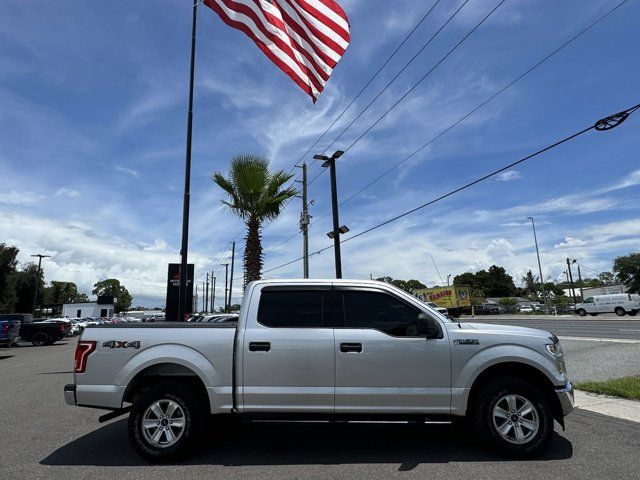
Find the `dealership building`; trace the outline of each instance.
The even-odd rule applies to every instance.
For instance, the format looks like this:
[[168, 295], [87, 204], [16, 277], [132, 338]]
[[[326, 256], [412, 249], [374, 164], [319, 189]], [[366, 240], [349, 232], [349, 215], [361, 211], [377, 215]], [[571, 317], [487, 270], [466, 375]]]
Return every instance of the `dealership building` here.
[[115, 307], [114, 302], [114, 296], [99, 296], [97, 301], [93, 302], [73, 303], [63, 304], [62, 312], [62, 316], [70, 318], [93, 318], [102, 317], [109, 318], [113, 316]]

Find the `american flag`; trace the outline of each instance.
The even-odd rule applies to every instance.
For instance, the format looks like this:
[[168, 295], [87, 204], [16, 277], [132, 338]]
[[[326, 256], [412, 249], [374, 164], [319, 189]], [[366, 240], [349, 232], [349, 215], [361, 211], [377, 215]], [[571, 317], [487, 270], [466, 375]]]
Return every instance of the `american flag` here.
[[226, 24], [242, 31], [252, 39], [268, 58], [282, 70], [301, 88], [310, 95], [315, 103], [328, 80], [334, 68], [345, 52], [350, 40], [350, 29], [347, 16], [335, 0], [204, 0], [204, 4], [213, 9]]

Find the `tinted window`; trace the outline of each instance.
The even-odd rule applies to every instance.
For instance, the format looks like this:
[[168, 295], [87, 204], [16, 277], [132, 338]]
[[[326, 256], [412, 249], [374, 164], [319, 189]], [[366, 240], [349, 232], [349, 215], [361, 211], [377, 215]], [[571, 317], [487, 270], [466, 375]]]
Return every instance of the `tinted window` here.
[[263, 325], [276, 328], [300, 328], [323, 327], [323, 307], [324, 291], [290, 291], [278, 290], [272, 291], [262, 290], [258, 314], [258, 322]]
[[420, 336], [418, 320], [419, 310], [387, 294], [367, 291], [346, 291], [341, 293], [345, 324], [346, 328], [370, 328], [379, 330], [393, 336], [404, 337]]

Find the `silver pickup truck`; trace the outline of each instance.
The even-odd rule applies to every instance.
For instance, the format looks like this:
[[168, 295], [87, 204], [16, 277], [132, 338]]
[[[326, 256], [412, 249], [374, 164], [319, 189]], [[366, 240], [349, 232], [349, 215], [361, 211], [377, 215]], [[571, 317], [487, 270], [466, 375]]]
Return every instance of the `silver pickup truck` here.
[[67, 404], [111, 410], [102, 420], [129, 412], [129, 436], [137, 452], [150, 461], [174, 460], [190, 451], [189, 445], [202, 433], [206, 415], [238, 415], [246, 418], [350, 420], [468, 420], [485, 442], [508, 455], [533, 456], [549, 443], [556, 419], [560, 424], [573, 407], [573, 388], [565, 373], [563, 354], [558, 339], [546, 330], [451, 321], [412, 296], [388, 284], [370, 281], [322, 280], [255, 281], [247, 286], [238, 323], [204, 324], [171, 323], [102, 325], [85, 328], [75, 354], [74, 384], [65, 385], [64, 393]]

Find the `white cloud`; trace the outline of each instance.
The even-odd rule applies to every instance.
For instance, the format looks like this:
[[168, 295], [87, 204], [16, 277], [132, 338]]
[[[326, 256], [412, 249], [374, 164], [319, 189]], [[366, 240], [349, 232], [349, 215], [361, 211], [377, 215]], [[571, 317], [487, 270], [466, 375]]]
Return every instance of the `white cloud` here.
[[505, 182], [514, 180], [522, 178], [522, 177], [521, 173], [515, 170], [508, 170], [499, 174], [496, 178], [496, 180]]
[[585, 245], [586, 243], [584, 240], [572, 237], [565, 237], [563, 241], [555, 245], [554, 248], [557, 248], [572, 247]]
[[115, 168], [118, 171], [126, 174], [131, 176], [135, 178], [139, 177], [140, 174], [137, 170], [119, 165], [116, 165]]
[[55, 192], [55, 196], [61, 196], [65, 197], [74, 198], [79, 196], [79, 192], [75, 190], [66, 188], [67, 187], [63, 187], [59, 189]]
[[11, 205], [29, 205], [37, 202], [46, 197], [37, 193], [28, 191], [18, 191], [12, 190], [9, 192], [4, 192], [0, 193], [0, 203]]

